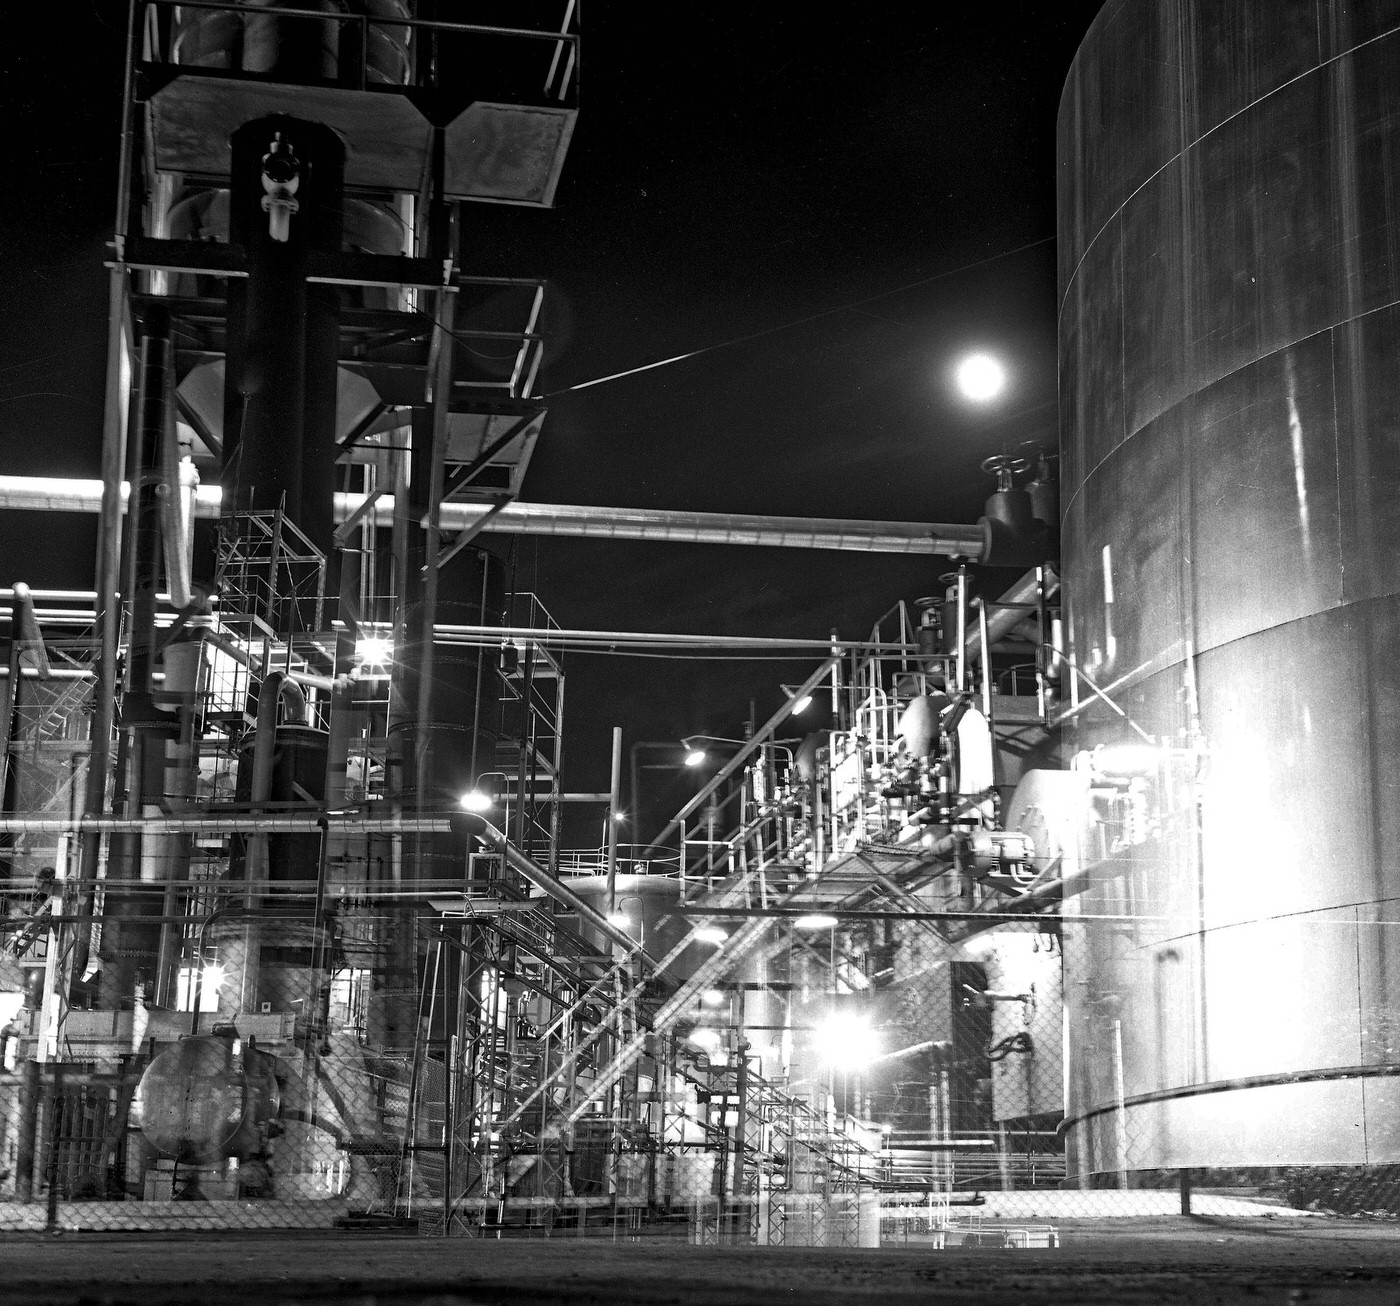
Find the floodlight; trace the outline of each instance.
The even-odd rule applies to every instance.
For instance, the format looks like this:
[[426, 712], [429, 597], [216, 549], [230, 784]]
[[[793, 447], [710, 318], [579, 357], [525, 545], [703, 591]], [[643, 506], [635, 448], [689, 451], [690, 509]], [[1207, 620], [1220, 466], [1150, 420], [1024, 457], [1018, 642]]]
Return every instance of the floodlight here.
[[382, 636], [362, 636], [356, 641], [355, 650], [357, 661], [362, 665], [382, 666], [391, 661], [393, 649], [392, 641]]
[[845, 1070], [858, 1070], [868, 1066], [879, 1054], [879, 1038], [863, 1016], [847, 1012], [839, 1012], [832, 1015], [815, 1028], [813, 1041], [815, 1049], [822, 1060], [834, 1069]]

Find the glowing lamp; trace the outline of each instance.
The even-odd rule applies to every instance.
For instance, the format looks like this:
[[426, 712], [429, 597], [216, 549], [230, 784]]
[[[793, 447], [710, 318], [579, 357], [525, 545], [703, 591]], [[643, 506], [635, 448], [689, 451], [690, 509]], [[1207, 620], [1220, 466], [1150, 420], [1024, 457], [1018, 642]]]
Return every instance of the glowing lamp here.
[[355, 648], [357, 660], [363, 665], [384, 665], [392, 659], [393, 644], [389, 639], [379, 636], [363, 636], [357, 640]]
[[848, 1013], [837, 1013], [827, 1018], [814, 1030], [814, 1046], [821, 1059], [834, 1069], [849, 1071], [862, 1069], [875, 1060], [879, 1053], [879, 1037], [862, 1017]]
[[999, 361], [990, 355], [978, 352], [963, 359], [956, 369], [956, 382], [962, 395], [973, 402], [982, 403], [995, 398], [1004, 388], [1006, 377], [1005, 370]]

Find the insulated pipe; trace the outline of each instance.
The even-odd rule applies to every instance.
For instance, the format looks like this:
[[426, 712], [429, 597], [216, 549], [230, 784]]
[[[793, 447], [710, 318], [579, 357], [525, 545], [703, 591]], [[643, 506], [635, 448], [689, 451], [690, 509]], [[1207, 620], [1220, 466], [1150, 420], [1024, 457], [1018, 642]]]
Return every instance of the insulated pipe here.
[[[496, 533], [801, 548], [981, 558], [983, 534], [976, 525], [734, 514], [513, 502], [498, 512], [484, 530]], [[0, 479], [0, 510], [97, 512], [101, 502], [103, 482], [91, 479], [2, 475]], [[458, 531], [469, 528], [492, 509], [490, 505], [449, 502], [441, 506], [440, 523], [443, 530]], [[218, 485], [201, 485], [196, 494], [195, 513], [198, 518], [218, 518], [221, 498]], [[365, 502], [365, 494], [335, 493], [335, 519], [345, 521]], [[394, 495], [382, 495], [375, 501], [376, 516], [385, 523], [392, 519], [396, 507]]]
[[14, 635], [18, 650], [17, 667], [20, 672], [32, 672], [38, 679], [54, 679], [54, 672], [49, 659], [35, 612], [32, 593], [28, 585], [23, 582], [15, 582], [12, 590], [16, 607], [15, 613], [17, 629]]
[[193, 598], [191, 558], [193, 543], [193, 506], [198, 484], [198, 473], [190, 460], [180, 460], [176, 451], [174, 455], [174, 472], [167, 475], [167, 483], [178, 486], [178, 492], [169, 494], [161, 502], [161, 525], [167, 587], [172, 603], [177, 607], [185, 607]]

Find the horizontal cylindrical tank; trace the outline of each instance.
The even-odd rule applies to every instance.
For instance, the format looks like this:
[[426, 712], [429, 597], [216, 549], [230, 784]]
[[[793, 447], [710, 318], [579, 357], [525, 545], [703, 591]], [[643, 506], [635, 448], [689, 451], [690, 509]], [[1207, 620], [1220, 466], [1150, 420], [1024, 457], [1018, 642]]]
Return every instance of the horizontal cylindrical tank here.
[[[1080, 747], [1153, 740], [1156, 762], [1109, 778], [1080, 893], [1064, 909], [1070, 1138], [1081, 1174], [1156, 1167], [1400, 1162], [1400, 941], [1387, 904], [1400, 893], [1400, 810], [1390, 798], [1390, 761], [1400, 750], [1400, 606], [1396, 593], [1400, 307], [1396, 171], [1400, 122], [1392, 107], [1400, 34], [1377, 10], [1289, 0], [1120, 0], [1102, 10], [1077, 55], [1061, 102], [1059, 224], [1063, 527], [1071, 654], [1078, 668]], [[1104, 689], [1127, 718], [1095, 698], [1085, 679]]]
[[268, 1127], [278, 1114], [280, 1099], [275, 1057], [249, 1046], [230, 1031], [225, 1034], [194, 1036], [167, 1047], [147, 1065], [133, 1098], [131, 1123], [139, 1127], [156, 1154], [190, 1164], [205, 1164], [226, 1158], [256, 1155], [267, 1146]]

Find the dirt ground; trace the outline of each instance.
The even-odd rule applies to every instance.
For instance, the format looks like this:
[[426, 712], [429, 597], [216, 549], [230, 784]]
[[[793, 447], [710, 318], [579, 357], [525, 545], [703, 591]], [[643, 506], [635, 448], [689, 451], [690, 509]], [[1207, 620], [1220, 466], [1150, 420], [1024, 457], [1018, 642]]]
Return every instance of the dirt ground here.
[[1229, 1222], [1177, 1218], [1068, 1228], [1057, 1249], [956, 1249], [903, 1246], [873, 1250], [741, 1247], [699, 1248], [677, 1241], [620, 1242], [558, 1238], [505, 1241], [364, 1235], [13, 1235], [0, 1242], [0, 1302], [40, 1306], [100, 1306], [253, 1303], [257, 1306], [346, 1303], [350, 1306], [455, 1306], [527, 1303], [540, 1306], [645, 1303], [703, 1306], [787, 1302], [813, 1306], [1063, 1303], [1219, 1303], [1400, 1306], [1400, 1226], [1320, 1219]]

